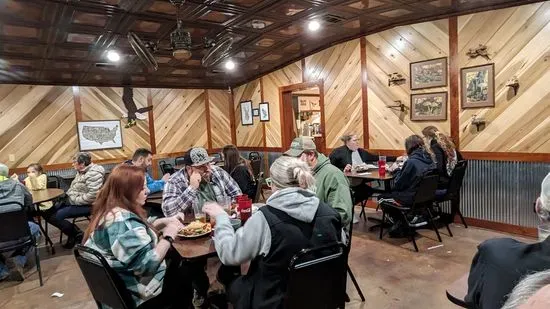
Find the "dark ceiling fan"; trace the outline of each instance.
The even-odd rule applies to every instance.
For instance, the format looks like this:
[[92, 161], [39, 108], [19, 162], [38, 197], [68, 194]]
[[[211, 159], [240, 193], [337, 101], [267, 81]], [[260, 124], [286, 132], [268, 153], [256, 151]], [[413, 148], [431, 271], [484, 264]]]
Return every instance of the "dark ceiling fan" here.
[[201, 62], [204, 67], [210, 67], [215, 65], [228, 56], [233, 43], [233, 39], [229, 34], [220, 35], [216, 38], [203, 38], [203, 44], [192, 45], [191, 34], [183, 29], [183, 22], [180, 16], [180, 10], [186, 0], [170, 0], [170, 3], [176, 7], [177, 13], [177, 27], [170, 35], [170, 46], [162, 47], [161, 42], [143, 41], [133, 32], [129, 32], [127, 36], [129, 43], [136, 54], [143, 64], [150, 70], [156, 71], [158, 68], [158, 64], [153, 54], [160, 50], [164, 50], [171, 51], [173, 56], [176, 60], [183, 61], [190, 59], [193, 50], [208, 49], [206, 55], [202, 58]]

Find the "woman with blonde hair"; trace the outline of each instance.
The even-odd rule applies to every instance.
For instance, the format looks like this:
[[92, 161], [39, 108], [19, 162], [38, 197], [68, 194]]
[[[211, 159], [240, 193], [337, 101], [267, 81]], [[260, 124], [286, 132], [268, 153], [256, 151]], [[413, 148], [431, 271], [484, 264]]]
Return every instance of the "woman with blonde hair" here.
[[[327, 204], [321, 203], [315, 194], [314, 188], [315, 180], [307, 164], [293, 157], [283, 156], [274, 161], [270, 169], [271, 178], [267, 180], [272, 189], [273, 193], [268, 199], [265, 206], [251, 216], [243, 227], [235, 232], [225, 211], [215, 203], [205, 204], [204, 211], [216, 220], [216, 229], [214, 241], [218, 255], [223, 264], [218, 273], [219, 281], [225, 285], [229, 300], [236, 309], [261, 308], [282, 308], [288, 277], [288, 268], [291, 257], [303, 249], [329, 244], [341, 241], [342, 235], [341, 219], [339, 213]], [[228, 270], [248, 261], [252, 261], [248, 273], [242, 277], [237, 273], [229, 273]]]
[[431, 150], [435, 156], [435, 159], [437, 166], [438, 173], [440, 177], [440, 188], [446, 188], [450, 178], [450, 176], [457, 162], [463, 160], [461, 154], [459, 153], [450, 137], [441, 132], [434, 126], [427, 126], [422, 131], [426, 144], [429, 145]]

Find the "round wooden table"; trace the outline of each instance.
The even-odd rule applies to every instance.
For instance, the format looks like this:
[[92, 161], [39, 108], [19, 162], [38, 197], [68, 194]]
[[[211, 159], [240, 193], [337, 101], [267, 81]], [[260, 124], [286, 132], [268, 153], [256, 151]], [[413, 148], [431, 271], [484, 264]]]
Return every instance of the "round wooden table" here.
[[51, 189], [38, 190], [34, 191], [30, 191], [32, 196], [33, 202], [33, 204], [37, 204], [45, 202], [50, 201], [63, 195], [65, 192], [61, 189], [49, 188]]
[[183, 259], [189, 260], [213, 257], [217, 255], [212, 237], [210, 235], [194, 239], [186, 239], [178, 236], [174, 241], [173, 246]]

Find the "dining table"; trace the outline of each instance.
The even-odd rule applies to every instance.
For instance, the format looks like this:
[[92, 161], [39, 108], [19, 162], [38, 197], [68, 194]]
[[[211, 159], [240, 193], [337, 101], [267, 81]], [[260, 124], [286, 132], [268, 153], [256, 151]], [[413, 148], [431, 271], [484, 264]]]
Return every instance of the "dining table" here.
[[[48, 189], [30, 191], [32, 197], [32, 201], [37, 213], [41, 214], [39, 206], [40, 203], [48, 202], [60, 197], [66, 193], [62, 189], [52, 188], [46, 188]], [[55, 249], [52, 241], [49, 237], [48, 233], [44, 228], [41, 222], [41, 216], [38, 216], [38, 224], [41, 231], [45, 237], [45, 241], [46, 245], [49, 245], [50, 250], [52, 254], [55, 254]]]
[[217, 256], [216, 250], [214, 245], [214, 241], [210, 234], [204, 236], [192, 239], [184, 238], [180, 236], [177, 236], [172, 245], [184, 260], [190, 261], [191, 260], [203, 259]]

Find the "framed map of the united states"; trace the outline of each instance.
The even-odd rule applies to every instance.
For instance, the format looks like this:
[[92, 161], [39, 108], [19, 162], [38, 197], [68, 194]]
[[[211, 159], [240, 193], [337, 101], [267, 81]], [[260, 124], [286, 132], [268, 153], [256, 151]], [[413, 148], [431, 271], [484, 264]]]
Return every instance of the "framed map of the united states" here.
[[121, 124], [120, 120], [102, 120], [100, 121], [86, 121], [78, 122], [77, 125], [79, 145], [81, 151], [98, 150], [119, 148], [123, 148], [123, 144], [121, 130]]

